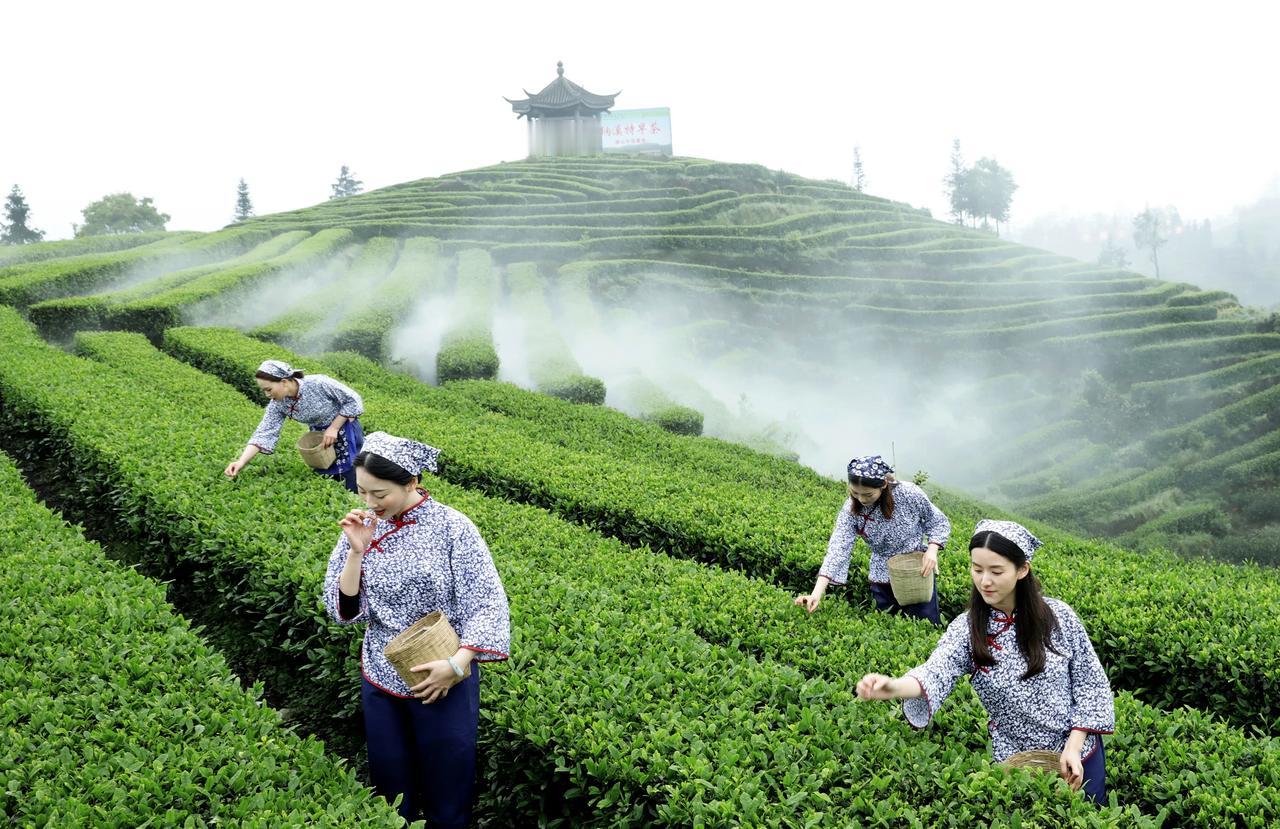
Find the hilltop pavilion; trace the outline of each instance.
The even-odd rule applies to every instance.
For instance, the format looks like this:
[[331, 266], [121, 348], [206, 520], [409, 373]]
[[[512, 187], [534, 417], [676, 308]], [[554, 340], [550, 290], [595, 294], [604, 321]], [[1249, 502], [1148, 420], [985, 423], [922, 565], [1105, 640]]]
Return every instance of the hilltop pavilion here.
[[520, 100], [507, 99], [518, 118], [525, 117], [528, 124], [528, 157], [589, 155], [602, 153], [600, 114], [612, 108], [619, 92], [611, 95], [598, 95], [588, 91], [564, 77], [563, 62], [557, 62], [557, 77], [535, 95], [523, 90], [527, 97]]

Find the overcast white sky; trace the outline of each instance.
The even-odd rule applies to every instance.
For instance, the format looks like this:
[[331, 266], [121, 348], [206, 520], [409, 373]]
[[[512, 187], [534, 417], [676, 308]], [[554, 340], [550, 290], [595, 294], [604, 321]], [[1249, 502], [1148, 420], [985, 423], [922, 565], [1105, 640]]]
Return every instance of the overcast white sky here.
[[1184, 218], [1215, 217], [1258, 198], [1280, 174], [1279, 10], [1266, 2], [799, 2], [758, 4], [674, 2], [594, 3], [277, 2], [5, 2], [0, 7], [0, 62], [5, 80], [0, 131], [0, 189], [21, 185], [33, 210], [31, 221], [51, 239], [68, 237], [84, 206], [110, 192], [130, 191], [171, 214], [170, 229], [212, 230], [230, 221], [238, 178], [246, 178], [259, 215], [324, 201], [341, 165], [347, 164], [369, 189], [525, 156], [526, 132], [505, 101], [551, 82], [560, 59], [569, 78], [600, 94], [621, 91], [617, 109], [670, 106], [676, 154], [759, 164], [817, 178], [849, 179], [854, 145], [860, 145], [870, 192], [947, 213], [942, 186], [953, 138], [960, 138], [968, 162], [990, 155], [1012, 171], [1020, 187], [1013, 204], [1015, 226], [1045, 213], [1138, 210], [1145, 204], [1175, 204]]

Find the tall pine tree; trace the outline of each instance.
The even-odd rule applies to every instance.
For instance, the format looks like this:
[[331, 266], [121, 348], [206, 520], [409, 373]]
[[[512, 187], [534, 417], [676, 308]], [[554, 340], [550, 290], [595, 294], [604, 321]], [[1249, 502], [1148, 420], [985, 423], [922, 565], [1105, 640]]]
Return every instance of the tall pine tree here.
[[45, 232], [28, 227], [27, 221], [31, 211], [19, 186], [15, 184], [5, 202], [5, 222], [0, 223], [0, 244], [11, 245], [27, 244], [41, 241]]
[[855, 146], [854, 151], [853, 178], [853, 185], [855, 190], [863, 193], [865, 185], [865, 177], [863, 165], [860, 155], [860, 147]]
[[948, 176], [944, 179], [947, 189], [950, 207], [950, 214], [954, 223], [964, 225], [966, 216], [969, 212], [965, 182], [966, 170], [959, 140], [957, 137], [953, 142], [951, 158], [951, 168]]
[[332, 191], [331, 199], [341, 198], [353, 195], [361, 192], [363, 188], [363, 183], [355, 178], [351, 173], [346, 165], [342, 165], [340, 174], [336, 183], [331, 185]]
[[234, 217], [234, 221], [242, 221], [254, 215], [253, 206], [251, 201], [247, 184], [245, 180], [241, 178], [238, 186]]

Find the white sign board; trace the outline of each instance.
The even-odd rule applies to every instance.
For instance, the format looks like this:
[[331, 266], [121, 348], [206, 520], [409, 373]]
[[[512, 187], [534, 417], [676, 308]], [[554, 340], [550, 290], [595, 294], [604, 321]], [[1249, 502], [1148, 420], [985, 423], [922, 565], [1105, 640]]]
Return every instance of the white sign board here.
[[602, 148], [605, 153], [654, 154], [672, 155], [672, 145], [669, 107], [649, 109], [624, 110], [605, 113], [601, 115]]

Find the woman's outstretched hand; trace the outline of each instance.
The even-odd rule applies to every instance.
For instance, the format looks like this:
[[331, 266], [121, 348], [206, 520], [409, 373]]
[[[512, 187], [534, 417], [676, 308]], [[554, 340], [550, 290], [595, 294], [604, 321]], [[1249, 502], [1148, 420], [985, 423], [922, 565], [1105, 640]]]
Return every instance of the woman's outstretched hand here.
[[819, 606], [822, 597], [814, 594], [798, 594], [794, 601], [795, 605], [804, 607], [811, 615]]
[[1068, 784], [1073, 791], [1079, 790], [1084, 783], [1083, 770], [1083, 764], [1078, 750], [1073, 750], [1069, 747], [1061, 753], [1059, 760], [1059, 769], [1060, 775]]
[[891, 700], [897, 698], [894, 687], [894, 678], [885, 675], [873, 673], [865, 675], [857, 684], [856, 689], [858, 697], [865, 700]]

